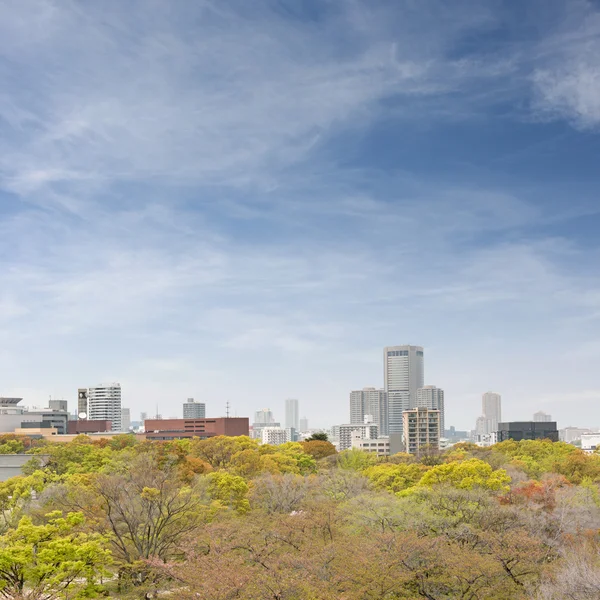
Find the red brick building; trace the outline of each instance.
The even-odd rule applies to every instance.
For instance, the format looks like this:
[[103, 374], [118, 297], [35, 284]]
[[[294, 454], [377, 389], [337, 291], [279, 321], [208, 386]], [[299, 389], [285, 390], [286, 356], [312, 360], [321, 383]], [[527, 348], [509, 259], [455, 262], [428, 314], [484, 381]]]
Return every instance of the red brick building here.
[[67, 421], [67, 434], [72, 434], [101, 433], [110, 432], [112, 427], [112, 422], [109, 420], [76, 420], [76, 421]]
[[144, 423], [146, 440], [167, 440], [197, 437], [206, 438], [217, 436], [249, 436], [249, 418], [245, 417], [241, 418], [236, 417], [228, 418], [219, 418], [185, 419], [147, 419]]

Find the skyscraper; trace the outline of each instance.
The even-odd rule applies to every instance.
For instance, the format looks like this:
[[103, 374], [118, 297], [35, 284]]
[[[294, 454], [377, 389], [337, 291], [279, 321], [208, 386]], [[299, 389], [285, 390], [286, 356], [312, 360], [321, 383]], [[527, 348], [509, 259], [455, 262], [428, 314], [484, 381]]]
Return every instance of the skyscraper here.
[[188, 398], [186, 402], [183, 403], [183, 419], [190, 419], [205, 418], [205, 403], [197, 402], [192, 398]]
[[362, 390], [358, 390], [350, 392], [350, 424], [363, 424], [366, 415], [371, 415], [374, 423], [378, 425], [378, 430], [381, 435], [388, 435], [388, 396], [385, 390], [369, 387]]
[[416, 407], [423, 407], [432, 410], [439, 410], [440, 427], [441, 435], [442, 437], [445, 427], [444, 390], [431, 385], [417, 389], [417, 402]]
[[498, 431], [498, 424], [501, 420], [501, 398], [500, 394], [491, 392], [483, 393], [482, 400], [482, 415], [485, 420], [485, 433], [488, 434]]
[[418, 389], [424, 387], [424, 355], [423, 348], [419, 346], [402, 345], [404, 346], [384, 347], [384, 384], [388, 405], [388, 430], [390, 435], [403, 432], [403, 412], [416, 406]]
[[297, 431], [299, 428], [299, 403], [297, 399], [285, 399], [285, 428], [292, 428]]
[[300, 423], [299, 427], [301, 432], [305, 432], [308, 431], [308, 418], [306, 417], [300, 419]]
[[77, 413], [79, 417], [79, 415], [86, 415], [81, 417], [86, 420], [88, 411], [88, 388], [78, 388], [78, 409]]
[[119, 383], [108, 383], [89, 388], [88, 395], [88, 419], [93, 420], [109, 420], [112, 424], [112, 431], [121, 431], [121, 387]]
[[131, 425], [131, 418], [130, 409], [128, 408], [122, 408], [121, 411], [121, 430], [124, 432], [128, 432]]

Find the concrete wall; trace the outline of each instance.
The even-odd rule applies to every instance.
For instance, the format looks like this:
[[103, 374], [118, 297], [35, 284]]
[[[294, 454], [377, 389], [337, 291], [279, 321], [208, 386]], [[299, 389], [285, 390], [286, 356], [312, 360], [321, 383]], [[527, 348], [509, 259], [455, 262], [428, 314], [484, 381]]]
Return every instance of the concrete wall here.
[[5, 481], [9, 478], [23, 474], [21, 470], [24, 465], [34, 457], [38, 458], [44, 464], [49, 459], [47, 455], [12, 454], [11, 454], [0, 454], [0, 481]]

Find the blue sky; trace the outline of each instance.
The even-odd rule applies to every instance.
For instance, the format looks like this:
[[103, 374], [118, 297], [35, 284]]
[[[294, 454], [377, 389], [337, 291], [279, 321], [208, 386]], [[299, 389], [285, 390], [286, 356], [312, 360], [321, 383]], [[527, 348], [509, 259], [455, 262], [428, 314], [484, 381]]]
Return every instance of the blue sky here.
[[188, 395], [207, 403], [210, 415], [223, 414], [226, 400], [240, 416], [268, 406], [282, 419], [284, 398], [297, 397], [313, 426], [347, 421], [349, 390], [382, 385], [382, 346], [409, 343], [425, 346], [426, 382], [446, 389], [447, 423], [470, 429], [480, 411], [480, 395], [489, 389], [502, 393], [505, 419], [528, 419], [536, 409], [552, 413], [560, 425], [600, 425], [600, 3], [577, 0], [478, 1], [280, 0], [82, 2], [42, 0], [5, 0], [0, 11], [0, 394], [22, 394], [28, 404], [42, 405], [49, 395], [75, 401], [77, 387], [118, 380], [134, 416], [157, 405], [165, 416], [178, 413]]

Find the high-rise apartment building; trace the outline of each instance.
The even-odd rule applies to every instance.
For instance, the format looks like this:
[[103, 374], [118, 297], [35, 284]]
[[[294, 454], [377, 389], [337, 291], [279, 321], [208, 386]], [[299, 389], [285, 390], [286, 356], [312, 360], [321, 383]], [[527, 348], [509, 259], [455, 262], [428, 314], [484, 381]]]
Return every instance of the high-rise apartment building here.
[[121, 431], [128, 432], [130, 428], [131, 424], [131, 413], [129, 408], [121, 408]]
[[388, 430], [390, 435], [403, 432], [403, 412], [416, 406], [417, 396], [417, 390], [424, 387], [424, 355], [423, 348], [419, 346], [402, 345], [402, 346], [384, 347], [384, 389], [387, 394], [388, 410]]
[[542, 411], [539, 411], [533, 414], [533, 421], [536, 422], [550, 422], [553, 420], [552, 419], [551, 415], [546, 413]]
[[478, 420], [478, 433], [485, 434], [490, 434], [498, 431], [498, 424], [501, 420], [501, 398], [500, 394], [491, 392], [483, 393], [482, 400], [482, 415], [483, 419]]
[[121, 387], [119, 383], [108, 383], [89, 388], [88, 393], [88, 419], [93, 420], [107, 420], [112, 422], [112, 431], [122, 431], [121, 416]]
[[291, 441], [291, 433], [290, 429], [288, 429], [277, 427], [264, 427], [261, 432], [262, 444], [278, 445], [283, 444]]
[[285, 399], [285, 427], [294, 429], [294, 430], [298, 431], [299, 427], [299, 403], [297, 399]]
[[442, 436], [445, 428], [444, 390], [431, 385], [429, 386], [425, 386], [417, 390], [417, 400], [416, 407], [422, 407], [434, 410], [440, 410], [440, 430]]
[[426, 449], [439, 449], [439, 441], [441, 436], [440, 421], [440, 410], [431, 410], [424, 407], [419, 407], [405, 411], [403, 415], [403, 435], [405, 451], [411, 454], [417, 454]]
[[388, 435], [388, 396], [385, 390], [369, 387], [362, 390], [358, 390], [350, 392], [350, 424], [363, 424], [367, 415], [372, 416], [372, 422], [378, 425], [380, 435]]
[[192, 398], [188, 398], [186, 402], [183, 403], [183, 419], [204, 419], [206, 415], [206, 407], [205, 403], [197, 402]]

